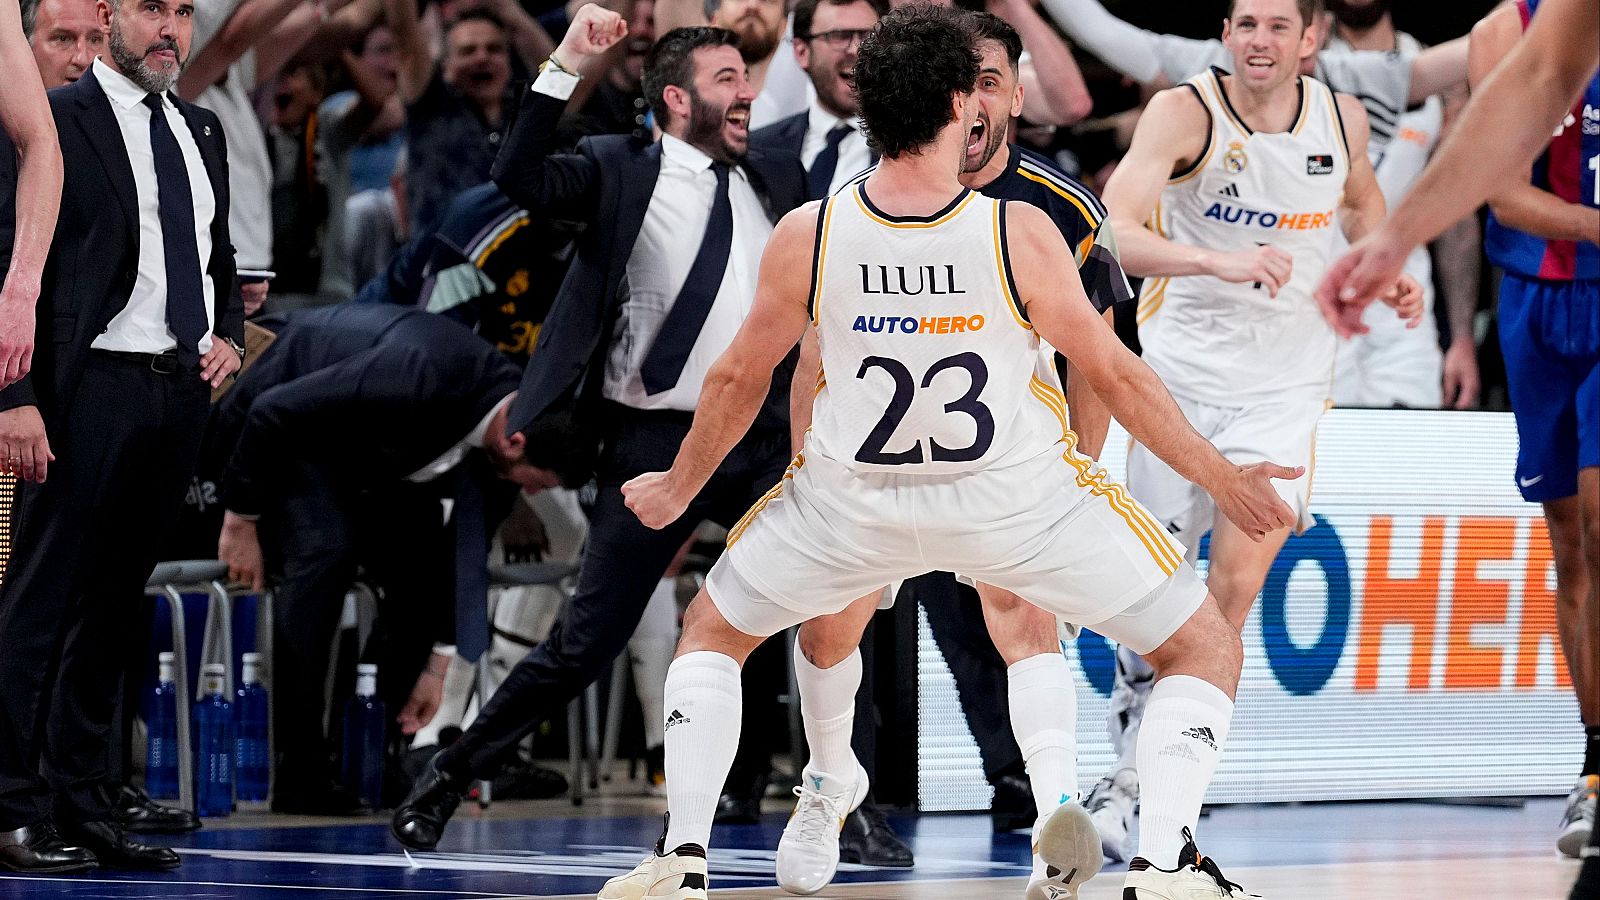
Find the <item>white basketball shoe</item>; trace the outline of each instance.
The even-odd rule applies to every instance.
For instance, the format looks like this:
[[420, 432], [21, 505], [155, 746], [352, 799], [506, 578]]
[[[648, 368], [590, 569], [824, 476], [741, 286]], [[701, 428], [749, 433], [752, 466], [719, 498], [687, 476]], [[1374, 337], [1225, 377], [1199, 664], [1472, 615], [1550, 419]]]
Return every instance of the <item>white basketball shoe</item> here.
[[1584, 847], [1588, 842], [1595, 823], [1597, 797], [1600, 797], [1600, 776], [1590, 775], [1580, 779], [1570, 794], [1561, 825], [1561, 831], [1557, 842], [1559, 851], [1565, 856], [1575, 859], [1580, 858]]
[[1049, 815], [1038, 820], [1033, 831], [1033, 873], [1025, 891], [1025, 900], [1077, 900], [1079, 887], [1100, 872], [1103, 862], [1099, 838], [1087, 812], [1076, 802], [1067, 802], [1058, 807]]
[[1250, 893], [1226, 878], [1214, 860], [1199, 853], [1189, 829], [1185, 828], [1183, 833], [1186, 843], [1180, 854], [1176, 870], [1170, 871], [1159, 869], [1140, 856], [1131, 861], [1121, 900], [1266, 900], [1261, 895]]
[[776, 875], [779, 885], [789, 893], [805, 895], [813, 894], [827, 886], [835, 875], [840, 859], [839, 835], [847, 818], [864, 801], [870, 786], [866, 771], [857, 764], [855, 780], [847, 783], [806, 767], [794, 792], [798, 799], [795, 809], [785, 827], [777, 849]]
[[1115, 862], [1128, 859], [1128, 842], [1135, 810], [1139, 796], [1139, 782], [1137, 773], [1134, 769], [1122, 768], [1103, 778], [1083, 801], [1099, 837], [1103, 853]]
[[669, 853], [664, 851], [665, 830], [653, 853], [629, 873], [609, 880], [599, 892], [597, 900], [707, 900], [708, 870], [705, 849], [697, 844], [682, 844]]

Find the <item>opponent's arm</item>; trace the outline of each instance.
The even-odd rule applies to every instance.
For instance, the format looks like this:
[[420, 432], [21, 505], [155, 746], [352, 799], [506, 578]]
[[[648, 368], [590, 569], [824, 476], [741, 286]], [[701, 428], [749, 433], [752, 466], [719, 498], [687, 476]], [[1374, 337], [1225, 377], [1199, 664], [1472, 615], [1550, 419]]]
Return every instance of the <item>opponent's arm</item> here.
[[[1533, 185], [1528, 178], [1509, 179], [1506, 189], [1490, 197], [1489, 204], [1499, 221], [1510, 227], [1547, 239], [1598, 242], [1600, 238], [1600, 210], [1568, 202]], [[1474, 27], [1471, 37], [1470, 84], [1474, 90], [1479, 89], [1495, 68], [1513, 49], [1522, 34], [1520, 18], [1515, 8], [1507, 6], [1497, 9]]]
[[1137, 125], [1130, 149], [1105, 187], [1104, 200], [1117, 236], [1122, 266], [1130, 275], [1145, 276], [1211, 275], [1233, 283], [1260, 282], [1273, 297], [1290, 278], [1293, 260], [1284, 252], [1267, 245], [1252, 251], [1226, 252], [1174, 242], [1145, 227], [1171, 174], [1188, 168], [1208, 152], [1209, 114], [1189, 88], [1180, 86], [1156, 95]]
[[623, 493], [628, 506], [648, 527], [661, 528], [677, 520], [753, 422], [770, 387], [773, 370], [801, 338], [809, 322], [807, 295], [817, 223], [816, 200], [788, 213], [777, 225], [765, 248], [753, 308], [731, 344], [706, 374], [692, 425], [669, 471], [643, 474], [623, 485]]
[[1292, 524], [1295, 516], [1270, 485], [1270, 477], [1296, 478], [1304, 471], [1263, 463], [1241, 468], [1230, 463], [1190, 425], [1155, 373], [1121, 344], [1103, 324], [1076, 279], [1060, 279], [1059, 273], [1072, 263], [1072, 255], [1044, 212], [1023, 204], [1008, 204], [1011, 262], [1018, 292], [1039, 335], [1066, 355], [1132, 435], [1176, 471], [1211, 494], [1226, 515], [1255, 540], [1261, 540], [1266, 533]]
[[[1333, 265], [1316, 294], [1327, 317], [1343, 335], [1349, 333], [1349, 321], [1396, 276], [1412, 248], [1431, 239], [1482, 203], [1512, 173], [1521, 173], [1531, 164], [1595, 73], [1600, 55], [1600, 0], [1546, 0], [1525, 35], [1473, 96], [1454, 132], [1445, 140], [1417, 183], [1380, 230], [1367, 237]], [[1341, 307], [1353, 307], [1353, 317]]]

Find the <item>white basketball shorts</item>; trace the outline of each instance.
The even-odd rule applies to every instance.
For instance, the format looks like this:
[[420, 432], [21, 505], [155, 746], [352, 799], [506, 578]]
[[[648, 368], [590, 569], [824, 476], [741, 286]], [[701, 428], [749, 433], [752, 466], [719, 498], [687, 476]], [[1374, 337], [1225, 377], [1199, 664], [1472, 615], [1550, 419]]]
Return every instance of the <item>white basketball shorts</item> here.
[[[856, 472], [812, 450], [799, 455], [782, 481], [729, 532], [729, 547], [707, 578], [707, 593], [729, 623], [747, 634], [766, 636], [812, 618], [840, 612], [852, 602], [891, 583], [932, 571], [950, 571], [1012, 592], [1065, 620], [1093, 627], [1105, 622], [1131, 644], [1153, 650], [1187, 620], [1207, 594], [1183, 558], [1185, 549], [1096, 464], [1059, 443], [1051, 450], [1015, 466], [947, 476], [913, 476]], [[1135, 606], [1143, 615], [1117, 618]]]

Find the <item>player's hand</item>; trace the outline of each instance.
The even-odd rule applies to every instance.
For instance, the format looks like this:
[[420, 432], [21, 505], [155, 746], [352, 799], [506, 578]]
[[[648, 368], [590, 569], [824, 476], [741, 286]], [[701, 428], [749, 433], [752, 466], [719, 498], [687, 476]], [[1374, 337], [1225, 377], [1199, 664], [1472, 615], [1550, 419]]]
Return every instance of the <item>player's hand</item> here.
[[618, 13], [589, 2], [579, 9], [568, 29], [560, 45], [552, 56], [564, 67], [575, 71], [587, 61], [604, 53], [624, 39], [628, 32], [628, 24]]
[[1443, 357], [1443, 404], [1446, 408], [1471, 409], [1477, 407], [1481, 386], [1480, 376], [1476, 353], [1476, 348], [1471, 340], [1459, 338], [1453, 341]]
[[1400, 278], [1404, 262], [1410, 248], [1400, 239], [1381, 229], [1356, 242], [1351, 249], [1332, 264], [1314, 294], [1318, 306], [1330, 326], [1342, 339], [1366, 333], [1368, 329], [1361, 322], [1362, 311]]
[[395, 718], [404, 735], [412, 735], [430, 723], [441, 707], [445, 674], [451, 658], [434, 652], [418, 678], [404, 706]]
[[692, 496], [684, 497], [672, 484], [669, 472], [652, 472], [636, 477], [623, 485], [622, 490], [626, 505], [649, 528], [660, 529], [672, 523], [683, 515]]
[[37, 406], [28, 405], [0, 412], [0, 472], [15, 474], [28, 481], [39, 483], [45, 482], [49, 462], [55, 459], [50, 450], [46, 431]]
[[264, 280], [241, 284], [240, 289], [244, 312], [247, 317], [255, 315], [263, 306], [269, 295], [269, 282]]
[[1408, 329], [1415, 328], [1421, 324], [1425, 309], [1423, 288], [1410, 274], [1402, 274], [1388, 291], [1380, 298], [1384, 304], [1393, 308], [1400, 319], [1405, 322]]
[[1213, 497], [1222, 513], [1253, 541], [1261, 542], [1269, 532], [1294, 525], [1296, 520], [1295, 514], [1279, 495], [1271, 483], [1273, 479], [1293, 480], [1302, 476], [1306, 470], [1302, 467], [1290, 468], [1266, 462], [1235, 467], [1232, 476], [1222, 488], [1213, 493]]
[[10, 281], [0, 287], [0, 388], [9, 387], [30, 372], [35, 337], [35, 305], [37, 289], [32, 292], [35, 296], [30, 297], [19, 276], [14, 287]]
[[1261, 246], [1254, 250], [1215, 253], [1210, 260], [1210, 274], [1222, 280], [1233, 283], [1253, 283], [1266, 290], [1271, 297], [1275, 297], [1278, 292], [1291, 278], [1293, 263], [1292, 256], [1279, 249], [1271, 246]]
[[230, 344], [219, 336], [214, 336], [211, 348], [202, 356], [200, 377], [212, 388], [219, 387], [225, 378], [239, 370], [242, 365], [242, 360]]
[[259, 593], [264, 585], [264, 568], [262, 552], [255, 522], [241, 517], [232, 512], [226, 512], [218, 546], [218, 559], [228, 565], [228, 576], [231, 583], [249, 585], [252, 591]]

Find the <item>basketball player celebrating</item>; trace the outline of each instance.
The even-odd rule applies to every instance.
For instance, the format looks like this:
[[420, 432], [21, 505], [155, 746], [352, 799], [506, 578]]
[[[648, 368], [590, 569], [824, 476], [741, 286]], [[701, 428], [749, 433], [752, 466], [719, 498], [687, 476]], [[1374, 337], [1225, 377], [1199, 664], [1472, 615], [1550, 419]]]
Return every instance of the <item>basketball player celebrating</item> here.
[[[1191, 424], [1237, 464], [1275, 458], [1310, 466], [1317, 422], [1328, 405], [1337, 341], [1309, 294], [1335, 249], [1337, 228], [1353, 241], [1381, 221], [1385, 205], [1367, 154], [1368, 119], [1360, 102], [1300, 73], [1300, 62], [1315, 52], [1315, 0], [1234, 0], [1222, 34], [1236, 75], [1213, 69], [1155, 96], [1135, 131], [1130, 150], [1106, 186], [1105, 199], [1129, 274], [1145, 276], [1138, 316], [1145, 360], [1162, 378]], [[1241, 628], [1289, 529], [1279, 529], [1260, 541], [1215, 517], [1210, 501], [1141, 441], [1128, 456], [1128, 486], [1168, 530], [1193, 551], [1208, 528], [1212, 530], [1208, 587], [1235, 628]], [[1108, 855], [1120, 859], [1138, 785], [1134, 752], [1141, 704], [1126, 704], [1117, 766], [1088, 799]], [[1412, 278], [1402, 275], [1385, 299], [1413, 323], [1422, 310], [1422, 291]], [[1295, 513], [1294, 527], [1309, 527], [1310, 477], [1275, 485]], [[1125, 694], [1150, 672], [1127, 652], [1120, 652], [1118, 692]]]
[[[752, 315], [707, 377], [702, 406], [670, 472], [643, 475], [624, 486], [628, 504], [646, 525], [660, 526], [674, 519], [751, 423], [774, 368], [811, 323], [818, 333], [826, 383], [817, 398], [812, 431], [786, 476], [730, 533], [729, 546], [689, 609], [666, 687], [668, 826], [654, 854], [599, 893], [606, 900], [706, 898], [706, 848], [714, 806], [740, 723], [739, 664], [765, 637], [818, 615], [837, 614], [885, 583], [944, 568], [1008, 591], [1144, 651], [1162, 674], [1146, 713], [1141, 763], [1147, 778], [1139, 858], [1132, 863], [1124, 890], [1136, 900], [1195, 900], [1237, 888], [1193, 844], [1191, 831], [1226, 737], [1241, 659], [1239, 636], [1182, 557], [1181, 548], [1093, 462], [1074, 452], [1055, 371], [1041, 351], [1041, 340], [1063, 351], [1133, 434], [1208, 491], [1242, 532], [1259, 538], [1290, 524], [1293, 515], [1269, 480], [1304, 474], [1269, 463], [1234, 466], [1190, 427], [1157, 378], [1105, 329], [1076, 279], [1059, 277], [1073, 265], [1072, 253], [1046, 215], [1028, 205], [979, 197], [957, 181], [978, 109], [972, 98], [980, 63], [968, 17], [959, 12], [913, 5], [890, 14], [862, 46], [854, 75], [864, 122], [884, 162], [863, 184], [785, 216], [768, 245]], [[1058, 869], [1054, 896], [1065, 898], [1100, 867], [1099, 847], [1081, 808], [1067, 803], [1036, 834], [1040, 855]], [[851, 758], [816, 760], [829, 771], [851, 772]]]

